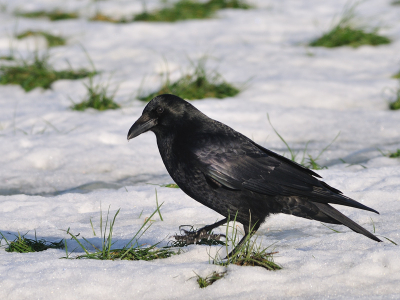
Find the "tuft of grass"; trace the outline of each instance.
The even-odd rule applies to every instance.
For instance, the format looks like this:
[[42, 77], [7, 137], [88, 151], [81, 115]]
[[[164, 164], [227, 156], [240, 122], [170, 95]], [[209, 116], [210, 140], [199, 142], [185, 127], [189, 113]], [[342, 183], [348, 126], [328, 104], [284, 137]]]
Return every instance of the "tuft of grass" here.
[[[120, 208], [116, 213], [112, 219], [109, 219], [109, 207], [105, 223], [103, 228], [103, 214], [100, 210], [100, 229], [101, 247], [97, 247], [88, 241], [86, 238], [82, 237], [84, 242], [80, 242], [77, 235], [70, 233], [70, 227], [66, 231], [85, 253], [71, 258], [71, 255], [75, 250], [69, 253], [66, 242], [65, 243], [66, 256], [62, 258], [73, 259], [86, 259], [109, 260], [144, 260], [148, 261], [156, 259], [167, 258], [180, 252], [173, 251], [170, 247], [156, 248], [159, 243], [146, 247], [138, 243], [140, 238], [151, 226], [151, 219], [159, 210], [162, 205], [157, 205], [156, 210], [148, 217], [130, 241], [122, 248], [113, 249], [113, 245], [116, 243], [113, 240], [113, 231], [117, 215], [120, 213]], [[88, 244], [95, 249], [95, 252], [90, 252], [84, 243]], [[96, 232], [90, 219], [90, 223], [92, 227], [93, 235], [96, 236]]]
[[120, 23], [120, 24], [132, 22], [133, 21], [126, 18], [116, 19], [103, 14], [99, 12], [97, 12], [94, 16], [89, 19], [91, 21], [98, 21], [114, 23]]
[[[261, 243], [257, 243], [257, 237], [252, 241], [251, 237], [253, 236], [252, 227], [250, 231], [250, 235], [246, 237], [245, 241], [236, 250], [232, 255], [228, 254], [225, 259], [221, 259], [217, 252], [217, 254], [213, 261], [213, 263], [218, 265], [227, 266], [231, 264], [242, 266], [259, 266], [271, 271], [279, 270], [283, 268], [275, 263], [273, 259], [273, 255], [279, 252], [267, 252], [269, 247], [263, 248]], [[239, 238], [238, 230], [236, 224], [236, 215], [233, 221], [233, 229], [231, 234], [229, 236], [229, 224], [230, 220], [228, 215], [228, 220], [226, 228], [226, 236], [227, 240], [226, 245], [226, 252], [229, 253], [228, 248], [229, 241], [232, 245], [232, 248], [236, 248], [240, 239]]]
[[5, 56], [0, 56], [0, 60], [6, 60], [11, 61], [15, 60], [15, 57], [12, 55], [3, 55]]
[[399, 72], [393, 75], [392, 78], [399, 79], [400, 79], [400, 70]]
[[200, 288], [205, 288], [212, 284], [218, 280], [222, 278], [226, 275], [227, 271], [221, 272], [217, 272], [215, 271], [205, 277], [202, 277], [196, 273], [195, 272], [197, 279], [197, 283], [198, 283]]
[[[322, 149], [318, 155], [315, 158], [311, 156], [311, 155], [307, 153], [308, 158], [306, 158], [306, 154], [309, 142], [306, 143], [305, 148], [303, 151], [303, 155], [301, 160], [299, 163], [303, 166], [310, 169], [315, 170], [320, 170], [329, 168], [326, 166], [322, 166], [317, 162], [321, 156], [336, 140], [339, 137], [340, 133], [340, 131], [336, 136], [326, 147]], [[284, 139], [273, 126], [270, 120], [269, 115], [268, 113], [267, 115], [268, 121], [270, 124], [272, 128], [277, 135], [285, 145], [287, 148], [290, 154], [290, 159], [295, 162], [298, 154], [299, 153], [295, 153]]]
[[215, 71], [207, 72], [205, 68], [205, 58], [199, 60], [192, 73], [186, 73], [178, 80], [172, 83], [169, 78], [169, 74], [167, 73], [163, 84], [159, 91], [151, 93], [147, 95], [139, 95], [138, 99], [144, 101], [148, 102], [156, 96], [162, 94], [174, 94], [188, 100], [208, 98], [216, 98], [220, 99], [237, 95], [240, 91], [238, 88], [224, 81], [221, 75]]
[[379, 28], [374, 28], [369, 30], [363, 26], [355, 26], [355, 19], [356, 17], [355, 10], [357, 3], [350, 6], [346, 5], [343, 11], [342, 16], [337, 24], [332, 27], [329, 32], [324, 33], [320, 38], [316, 39], [309, 43], [309, 46], [320, 47], [326, 47], [328, 48], [344, 46], [350, 46], [355, 48], [364, 45], [370, 45], [374, 46], [391, 43], [391, 40], [387, 37], [378, 35]]
[[150, 13], [145, 8], [143, 12], [134, 16], [134, 21], [142, 21], [165, 22], [173, 22], [181, 20], [211, 18], [217, 10], [227, 8], [248, 9], [251, 7], [242, 0], [210, 0], [206, 2], [200, 2], [192, 0], [180, 0]]
[[391, 154], [390, 152], [388, 157], [391, 158], [399, 158], [400, 156], [400, 149], [397, 149], [397, 151], [392, 153]]
[[400, 108], [400, 88], [396, 89], [398, 90], [391, 90], [391, 91], [393, 95], [391, 100], [392, 100], [389, 104], [389, 108], [392, 110], [399, 110]]
[[391, 5], [400, 5], [400, 0], [393, 0], [391, 3]]
[[386, 37], [378, 35], [376, 31], [370, 32], [366, 32], [361, 29], [355, 29], [350, 26], [337, 26], [327, 33], [323, 34], [323, 36], [313, 41], [308, 45], [318, 47], [326, 47], [328, 48], [344, 46], [350, 46], [356, 48], [363, 45], [371, 45], [375, 46], [383, 44], [387, 44], [392, 43], [390, 39]]
[[64, 240], [60, 240], [59, 242], [50, 242], [43, 239], [37, 239], [35, 231], [35, 239], [26, 238], [26, 234], [21, 236], [19, 233], [15, 240], [11, 241], [7, 240], [7, 239], [0, 231], [0, 234], [5, 241], [7, 245], [5, 249], [6, 252], [16, 252], [21, 253], [38, 252], [43, 251], [49, 249], [60, 249], [64, 248]]
[[110, 109], [116, 109], [120, 108], [120, 105], [114, 101], [115, 95], [118, 89], [115, 89], [113, 93], [110, 94], [108, 90], [109, 88], [109, 84], [103, 85], [99, 84], [95, 85], [93, 82], [93, 77], [89, 75], [89, 84], [84, 84], [87, 90], [87, 94], [85, 98], [79, 103], [74, 103], [71, 107], [71, 109], [79, 111], [83, 111], [89, 108], [93, 108], [97, 110], [102, 111]]
[[66, 40], [63, 37], [54, 35], [51, 34], [43, 31], [34, 31], [28, 30], [16, 36], [18, 39], [22, 39], [31, 36], [43, 36], [46, 40], [49, 48], [50, 47], [62, 46], [66, 44]]
[[225, 9], [229, 8], [234, 9], [250, 9], [251, 7], [251, 5], [247, 4], [246, 1], [242, 0], [209, 0], [206, 4], [219, 10], [220, 9]]
[[[400, 108], [400, 85], [396, 88], [385, 88], [384, 98], [386, 98], [390, 110], [399, 110]], [[400, 71], [399, 73], [392, 76], [394, 78], [400, 78]], [[400, 84], [400, 80], [398, 83]]]
[[385, 153], [379, 149], [378, 150], [382, 155], [390, 158], [400, 158], [400, 149], [396, 149], [398, 150], [395, 152], [391, 152]]
[[27, 18], [47, 18], [53, 21], [69, 19], [74, 19], [78, 18], [78, 14], [75, 12], [64, 12], [60, 10], [47, 11], [43, 10], [38, 10], [40, 11], [26, 12], [17, 12], [16, 15], [19, 16]]
[[48, 56], [44, 55], [40, 58], [36, 52], [33, 63], [29, 63], [24, 60], [19, 61], [17, 65], [13, 66], [0, 66], [0, 84], [4, 85], [9, 84], [18, 84], [27, 92], [37, 87], [40, 87], [45, 89], [49, 89], [54, 81], [62, 79], [79, 79], [96, 74], [96, 71], [88, 71], [84, 69], [74, 70], [70, 69], [70, 70], [57, 71], [53, 69], [48, 62]]

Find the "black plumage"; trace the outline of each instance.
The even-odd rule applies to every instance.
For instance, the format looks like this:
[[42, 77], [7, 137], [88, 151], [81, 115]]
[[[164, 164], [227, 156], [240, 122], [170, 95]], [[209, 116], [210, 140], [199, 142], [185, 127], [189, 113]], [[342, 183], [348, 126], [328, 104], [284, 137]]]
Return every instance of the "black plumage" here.
[[378, 213], [378, 212], [344, 195], [338, 190], [319, 180], [320, 176], [314, 172], [257, 144], [248, 138], [224, 124], [209, 118], [185, 100], [173, 95], [166, 94], [155, 97], [145, 108], [142, 115], [131, 127], [128, 134], [128, 140], [148, 131], [155, 133], [160, 154], [169, 174], [184, 192], [197, 201], [223, 215], [225, 219], [198, 230], [197, 234], [203, 233], [225, 223], [228, 216], [236, 216], [236, 220], [242, 224], [247, 235], [253, 226], [253, 234], [270, 214], [283, 213], [327, 223], [341, 224], [376, 241], [382, 241], [375, 236], [328, 204], [339, 204]]

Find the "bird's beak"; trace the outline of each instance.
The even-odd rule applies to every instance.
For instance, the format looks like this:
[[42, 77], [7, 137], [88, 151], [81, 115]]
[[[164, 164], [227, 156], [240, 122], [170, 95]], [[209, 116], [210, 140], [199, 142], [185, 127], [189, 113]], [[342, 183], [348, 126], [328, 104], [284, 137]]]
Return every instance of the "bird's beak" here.
[[143, 133], [148, 131], [149, 130], [153, 127], [157, 125], [157, 118], [152, 118], [145, 114], [144, 114], [133, 124], [128, 133], [127, 138], [129, 140], [138, 136]]

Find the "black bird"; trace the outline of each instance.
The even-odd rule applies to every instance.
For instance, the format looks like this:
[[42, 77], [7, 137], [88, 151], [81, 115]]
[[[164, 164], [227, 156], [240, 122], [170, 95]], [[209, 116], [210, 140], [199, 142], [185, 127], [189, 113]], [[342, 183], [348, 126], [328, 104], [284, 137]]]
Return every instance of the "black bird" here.
[[200, 236], [227, 222], [228, 216], [236, 216], [236, 220], [243, 225], [245, 234], [236, 249], [244, 240], [247, 235], [254, 233], [270, 214], [283, 213], [328, 223], [345, 225], [354, 231], [381, 243], [377, 237], [328, 204], [339, 204], [378, 213], [378, 212], [342, 194], [342, 192], [316, 178], [321, 178], [317, 173], [261, 146], [226, 125], [208, 117], [186, 101], [174, 95], [165, 94], [156, 97], [148, 103], [139, 119], [133, 124], [128, 133], [129, 140], [149, 130], [155, 133], [160, 154], [168, 172], [184, 193], [222, 215], [226, 218], [214, 224], [203, 227], [195, 233]]

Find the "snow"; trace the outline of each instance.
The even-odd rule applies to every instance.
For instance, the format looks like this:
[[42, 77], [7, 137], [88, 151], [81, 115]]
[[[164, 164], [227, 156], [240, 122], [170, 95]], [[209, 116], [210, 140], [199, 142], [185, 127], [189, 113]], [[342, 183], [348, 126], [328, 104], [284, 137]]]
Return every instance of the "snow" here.
[[[100, 246], [100, 239], [93, 236], [90, 219], [98, 231], [100, 207], [105, 211], [110, 206], [110, 216], [120, 208], [114, 231], [118, 246], [126, 244], [156, 207], [155, 192], [156, 188], [164, 222], [155, 214], [153, 225], [140, 240], [145, 244], [166, 243], [182, 224], [204, 225], [219, 220], [221, 216], [186, 196], [180, 190], [148, 185], [172, 183], [158, 154], [154, 134], [144, 134], [127, 143], [127, 131], [146, 105], [135, 98], [140, 87], [147, 91], [155, 90], [161, 83], [160, 72], [169, 71], [172, 79], [179, 78], [181, 71], [190, 68], [189, 58], [195, 61], [206, 54], [208, 69], [216, 69], [228, 81], [245, 87], [237, 97], [222, 100], [206, 99], [191, 102], [202, 111], [250, 137], [263, 146], [283, 154], [288, 152], [267, 121], [267, 113], [274, 127], [301, 156], [307, 141], [309, 151], [314, 157], [340, 133], [339, 137], [322, 156], [320, 162], [330, 168], [318, 172], [326, 182], [358, 201], [379, 211], [380, 215], [340, 206], [342, 212], [370, 231], [375, 227], [376, 233], [385, 242], [376, 243], [343, 227], [331, 226], [343, 233], [335, 233], [318, 222], [282, 215], [271, 216], [259, 229], [258, 238], [266, 246], [273, 244], [278, 254], [274, 260], [284, 268], [273, 273], [257, 267], [228, 266], [227, 276], [203, 290], [198, 287], [194, 273], [205, 276], [225, 268], [209, 263], [209, 255], [214, 256], [220, 247], [190, 246], [185, 253], [166, 259], [147, 262], [78, 260], [64, 260], [65, 250], [50, 250], [30, 254], [9, 253], [0, 248], [0, 289], [4, 299], [95, 299], [118, 298], [163, 299], [315, 299], [400, 299], [400, 249], [383, 237], [400, 243], [400, 160], [384, 157], [377, 149], [387, 152], [400, 148], [400, 113], [388, 110], [387, 91], [398, 87], [399, 82], [389, 77], [400, 69], [400, 8], [387, 1], [369, 0], [358, 6], [359, 16], [370, 25], [383, 25], [380, 32], [392, 38], [394, 42], [388, 46], [332, 49], [306, 47], [306, 43], [325, 31], [342, 10], [347, 1], [252, 1], [257, 8], [248, 11], [228, 10], [219, 12], [217, 18], [173, 23], [145, 23], [115, 24], [87, 21], [86, 17], [98, 10], [115, 17], [125, 16], [142, 11], [142, 1], [82, 1], [9, 0], [1, 2], [3, 9], [0, 13], [0, 56], [9, 54], [10, 44], [18, 55], [27, 58], [36, 48], [44, 52], [44, 43], [34, 39], [16, 40], [12, 36], [23, 31], [44, 29], [68, 37], [68, 45], [50, 49], [50, 62], [58, 69], [68, 68], [67, 59], [74, 68], [91, 67], [82, 45], [101, 73], [95, 82], [106, 82], [110, 77], [112, 88], [119, 86], [116, 99], [124, 108], [113, 111], [99, 112], [92, 110], [78, 112], [70, 110], [71, 100], [78, 103], [85, 95], [84, 80], [55, 82], [50, 90], [36, 89], [26, 94], [19, 86], [0, 86], [0, 231], [11, 241], [18, 232], [34, 239], [35, 230], [38, 237], [55, 242], [67, 237], [69, 249], [77, 247], [64, 231], [68, 228]], [[60, 8], [81, 13], [81, 19], [55, 22], [13, 17], [13, 11]], [[148, 9], [158, 7], [159, 1], [147, 1]]]

